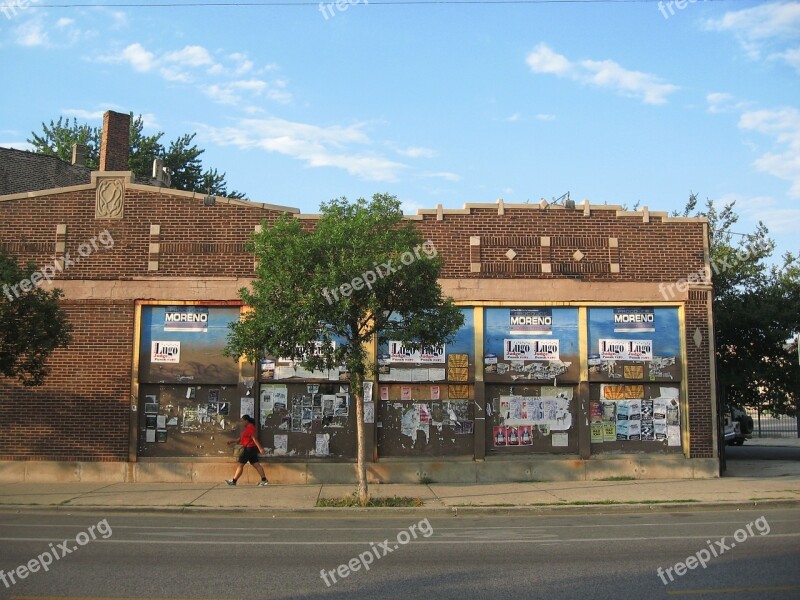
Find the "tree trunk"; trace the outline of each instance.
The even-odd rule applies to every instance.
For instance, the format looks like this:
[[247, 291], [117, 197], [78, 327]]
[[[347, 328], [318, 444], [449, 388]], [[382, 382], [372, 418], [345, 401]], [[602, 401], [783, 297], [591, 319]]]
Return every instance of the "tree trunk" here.
[[367, 476], [366, 473], [366, 445], [364, 421], [363, 415], [364, 411], [363, 383], [364, 379], [364, 374], [355, 369], [351, 371], [351, 392], [355, 400], [356, 408], [357, 430], [357, 469], [358, 487], [357, 491], [359, 506], [366, 506], [369, 500]]

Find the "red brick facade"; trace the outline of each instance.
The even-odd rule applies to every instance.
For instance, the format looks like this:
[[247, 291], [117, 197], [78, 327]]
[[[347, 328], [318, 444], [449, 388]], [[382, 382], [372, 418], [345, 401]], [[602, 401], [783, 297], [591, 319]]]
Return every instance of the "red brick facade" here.
[[[122, 218], [98, 218], [98, 183], [60, 190], [0, 197], [0, 245], [22, 261], [32, 261], [42, 269], [61, 254], [59, 242], [75, 261], [56, 276], [57, 284], [67, 292], [64, 304], [74, 326], [74, 340], [68, 349], [56, 353], [50, 362], [52, 373], [43, 387], [27, 389], [0, 378], [0, 460], [33, 460], [124, 461], [130, 459], [132, 388], [136, 300], [203, 301], [230, 301], [253, 274], [253, 257], [245, 251], [245, 241], [261, 222], [271, 223], [283, 212], [293, 213], [311, 227], [314, 221], [291, 209], [218, 198], [213, 206], [206, 206], [202, 196], [133, 184], [125, 180]], [[689, 452], [691, 458], [714, 458], [714, 415], [709, 341], [710, 292], [701, 285], [664, 294], [660, 282], [675, 283], [705, 266], [706, 224], [696, 219], [669, 219], [665, 213], [627, 212], [615, 207], [580, 205], [574, 208], [498, 204], [471, 205], [461, 210], [425, 210], [410, 218], [444, 258], [443, 288], [460, 302], [577, 303], [683, 303], [687, 360]], [[113, 248], [100, 246], [80, 257], [81, 246], [106, 230], [113, 240]], [[121, 174], [101, 173], [102, 178]]]

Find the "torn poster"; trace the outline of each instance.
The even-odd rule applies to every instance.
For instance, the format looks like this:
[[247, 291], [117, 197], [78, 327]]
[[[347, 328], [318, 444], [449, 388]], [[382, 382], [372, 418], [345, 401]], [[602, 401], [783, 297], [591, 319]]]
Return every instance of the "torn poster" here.
[[315, 454], [317, 456], [329, 456], [329, 446], [330, 434], [325, 433], [316, 435]]
[[364, 423], [371, 424], [369, 423], [374, 423], [375, 411], [375, 406], [374, 402], [364, 402]]
[[253, 397], [240, 397], [240, 417], [247, 415], [254, 416], [255, 412], [255, 405]]
[[364, 401], [372, 401], [373, 397], [373, 393], [374, 381], [363, 381], [363, 395]]
[[667, 442], [668, 446], [681, 446], [680, 431], [680, 427], [676, 425], [667, 425]]
[[603, 432], [603, 423], [599, 421], [595, 421], [590, 424], [590, 431], [591, 443], [603, 443], [604, 439]]
[[274, 449], [274, 455], [278, 456], [282, 456], [287, 454], [288, 450], [288, 435], [284, 434], [276, 434], [273, 439]]

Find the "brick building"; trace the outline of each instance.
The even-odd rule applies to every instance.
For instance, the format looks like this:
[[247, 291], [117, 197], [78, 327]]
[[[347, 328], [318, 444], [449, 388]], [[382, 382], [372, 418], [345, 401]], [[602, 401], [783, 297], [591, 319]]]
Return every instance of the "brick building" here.
[[[707, 223], [702, 219], [669, 217], [666, 213], [594, 205], [506, 204], [501, 200], [455, 210], [436, 207], [408, 217], [444, 258], [441, 286], [463, 310], [466, 322], [451, 345], [412, 354], [393, 342], [372, 349], [380, 374], [371, 385], [367, 421], [371, 479], [382, 481], [476, 481], [717, 476], [718, 464], [710, 288], [689, 275], [708, 268]], [[221, 479], [230, 473], [228, 447], [241, 413], [256, 415], [263, 445], [276, 449], [267, 469], [275, 482], [353, 481], [357, 423], [345, 372], [308, 372], [277, 357], [264, 357], [260, 364], [235, 363], [221, 355], [228, 324], [242, 313], [237, 291], [254, 277], [254, 259], [244, 244], [254, 230], [288, 212], [313, 227], [315, 217], [292, 208], [202, 195], [136, 183], [125, 170], [127, 115], [107, 114], [100, 167], [87, 183], [0, 196], [0, 245], [21, 261], [33, 261], [66, 294], [62, 302], [74, 326], [73, 342], [51, 358], [52, 373], [43, 386], [29, 389], [0, 378], [0, 478], [18, 480], [54, 476], [74, 480], [196, 481]]]

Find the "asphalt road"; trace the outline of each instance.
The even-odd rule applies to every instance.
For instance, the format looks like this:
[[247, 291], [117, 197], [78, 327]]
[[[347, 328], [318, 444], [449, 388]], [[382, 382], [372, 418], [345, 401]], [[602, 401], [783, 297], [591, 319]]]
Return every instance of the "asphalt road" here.
[[726, 446], [726, 460], [781, 460], [800, 461], [800, 447], [783, 447], [761, 446], [749, 445], [746, 440], [744, 446]]
[[[0, 580], [1, 598], [206, 598], [225, 599], [352, 598], [512, 599], [669, 598], [673, 597], [787, 599], [800, 596], [800, 509], [759, 510], [709, 511], [605, 515], [515, 515], [445, 516], [381, 513], [339, 517], [272, 518], [213, 514], [130, 514], [0, 513], [0, 566], [5, 574], [45, 553], [59, 553], [58, 560], [6, 588]], [[706, 560], [706, 569], [698, 565], [678, 576], [675, 565], [693, 555]], [[343, 578], [344, 568], [351, 560], [360, 567]]]

